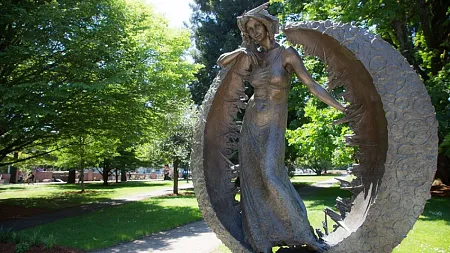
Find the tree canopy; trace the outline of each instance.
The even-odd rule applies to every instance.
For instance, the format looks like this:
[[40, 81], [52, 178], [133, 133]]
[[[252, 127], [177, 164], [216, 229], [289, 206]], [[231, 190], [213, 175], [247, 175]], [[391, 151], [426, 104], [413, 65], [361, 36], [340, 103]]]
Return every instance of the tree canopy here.
[[36, 148], [43, 147], [48, 150], [56, 141], [73, 138], [77, 136], [93, 136], [100, 135], [110, 138], [121, 138], [137, 142], [147, 136], [165, 131], [165, 114], [177, 110], [177, 103], [188, 99], [187, 83], [193, 80], [198, 67], [185, 61], [182, 56], [190, 44], [189, 33], [184, 30], [168, 29], [167, 22], [160, 16], [155, 14], [151, 7], [132, 1], [114, 0], [86, 1], [52, 0], [47, 1], [3, 1], [0, 5], [0, 87], [0, 165], [9, 164], [8, 157], [12, 152], [32, 150], [36, 155], [43, 154]]
[[353, 163], [353, 148], [349, 147], [345, 145], [345, 135], [352, 133], [348, 126], [337, 125], [333, 125], [333, 121], [341, 117], [340, 112], [328, 107], [320, 109], [314, 104], [313, 99], [307, 102], [305, 109], [305, 115], [311, 122], [304, 124], [300, 127], [294, 130], [287, 130], [288, 145], [293, 146], [297, 153], [294, 163], [298, 166], [311, 169], [320, 175], [324, 171], [328, 170], [332, 167], [344, 167]]
[[339, 0], [314, 1], [310, 0], [272, 0], [273, 8], [277, 9], [282, 22], [306, 20], [323, 20], [327, 19], [349, 23], [365, 28], [379, 35], [385, 40], [391, 44], [406, 58], [423, 80], [431, 97], [432, 103], [436, 110], [436, 114], [439, 124], [440, 157], [438, 164], [438, 171], [448, 171], [441, 175], [446, 183], [450, 183], [450, 157], [447, 152], [448, 146], [448, 141], [444, 141], [450, 138], [450, 39], [450, 2], [438, 0], [415, 0], [411, 1], [401, 0], [362, 1], [356, 0], [345, 1]]

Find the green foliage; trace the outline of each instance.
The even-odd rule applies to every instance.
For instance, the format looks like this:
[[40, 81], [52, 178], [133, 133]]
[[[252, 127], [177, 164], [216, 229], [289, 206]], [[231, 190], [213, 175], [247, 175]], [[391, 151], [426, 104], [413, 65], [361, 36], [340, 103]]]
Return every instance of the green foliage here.
[[1, 226], [0, 231], [0, 243], [12, 243], [16, 244], [15, 252], [25, 252], [31, 247], [29, 246], [39, 245], [43, 244], [46, 249], [52, 248], [55, 244], [56, 238], [51, 234], [47, 235], [49, 236], [44, 236], [39, 227], [31, 233], [26, 235], [20, 233], [12, 232], [11, 229], [4, 229]]
[[42, 239], [42, 243], [43, 243], [45, 248], [49, 249], [54, 247], [56, 243], [56, 237], [52, 234], [51, 234], [45, 238]]
[[305, 116], [310, 119], [310, 123], [303, 124], [301, 127], [294, 130], [287, 130], [288, 146], [294, 146], [297, 153], [295, 163], [300, 166], [310, 168], [320, 175], [324, 169], [325, 171], [333, 166], [338, 167], [347, 165], [353, 162], [352, 157], [353, 149], [345, 145], [344, 135], [352, 133], [348, 126], [340, 126], [333, 125], [333, 121], [337, 120], [341, 116], [339, 112], [330, 108], [318, 109], [314, 104], [313, 99], [307, 102], [305, 109]]
[[329, 19], [348, 23], [352, 22], [357, 25], [367, 28], [379, 34], [386, 40], [394, 45], [426, 80], [428, 72], [435, 74], [449, 61], [450, 57], [448, 50], [450, 46], [448, 35], [450, 30], [449, 13], [450, 2], [446, 1], [435, 0], [429, 1], [417, 0], [411, 1], [399, 0], [364, 1], [352, 0], [327, 0], [323, 1], [301, 0], [275, 0], [282, 21], [297, 20], [322, 20]]
[[6, 243], [6, 242], [10, 241], [11, 233], [11, 228], [7, 229], [5, 229], [2, 227], [0, 227], [0, 243]]
[[[322, 1], [302, 0], [273, 0], [272, 2], [282, 22], [309, 20], [324, 20], [328, 19], [338, 22], [352, 23], [380, 35], [385, 40], [393, 45], [406, 58], [423, 80], [431, 97], [432, 103], [436, 110], [436, 114], [439, 124], [440, 155], [446, 154], [447, 160], [450, 155], [448, 141], [450, 130], [450, 88], [448, 80], [450, 80], [450, 38], [447, 34], [450, 34], [450, 1], [432, 0], [427, 1], [421, 0], [406, 1], [402, 0], [358, 1], [360, 0], [326, 0]], [[450, 175], [448, 166], [443, 163], [446, 159], [439, 159], [438, 170], [444, 169], [446, 175]]]
[[41, 236], [42, 233], [41, 233], [40, 229], [36, 229], [38, 230], [33, 231], [33, 233], [29, 234], [31, 235], [27, 237], [27, 243], [31, 246], [38, 245], [42, 243]]
[[30, 247], [30, 244], [26, 242], [21, 242], [17, 244], [15, 248], [15, 252], [18, 253], [23, 253], [27, 251]]
[[[438, 74], [431, 77], [427, 82], [427, 89], [431, 97], [432, 103], [436, 110], [436, 117], [438, 120], [439, 126], [439, 130], [438, 134], [441, 141], [446, 142], [444, 138], [449, 138], [450, 132], [450, 62], [444, 66], [442, 70], [438, 72]], [[442, 143], [441, 145], [441, 149], [446, 147], [448, 153], [450, 150], [446, 144]]]
[[10, 242], [18, 244], [19, 243], [23, 240], [22, 239], [19, 233], [13, 232], [11, 232], [10, 237]]
[[176, 103], [188, 99], [187, 83], [192, 81], [198, 66], [186, 62], [182, 57], [190, 44], [189, 33], [183, 30], [172, 30], [167, 28], [167, 23], [148, 6], [131, 1], [117, 0], [85, 1], [80, 2], [64, 0], [58, 1], [40, 1], [36, 3], [7, 1], [0, 6], [2, 14], [0, 21], [0, 101], [2, 105], [0, 109], [0, 162], [14, 151], [26, 151], [31, 147], [41, 147], [43, 151], [51, 151], [50, 147], [57, 140], [93, 136], [100, 133], [104, 136], [136, 140], [150, 132], [157, 134], [165, 129], [164, 115], [177, 109]]
[[166, 115], [167, 119], [170, 123], [164, 135], [157, 136], [151, 141], [141, 147], [140, 152], [141, 159], [151, 161], [151, 166], [159, 166], [163, 164], [167, 164], [178, 160], [182, 166], [188, 167], [193, 140], [193, 136], [195, 129], [195, 124], [198, 117], [198, 113], [194, 105], [188, 104], [181, 104], [179, 112]]

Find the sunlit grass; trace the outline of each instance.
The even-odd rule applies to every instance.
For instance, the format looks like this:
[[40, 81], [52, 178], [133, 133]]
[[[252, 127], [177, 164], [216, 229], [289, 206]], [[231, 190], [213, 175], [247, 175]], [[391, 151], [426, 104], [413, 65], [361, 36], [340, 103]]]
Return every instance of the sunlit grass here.
[[333, 178], [340, 176], [335, 174], [334, 174], [332, 175], [322, 175], [318, 176], [314, 175], [308, 175], [302, 176], [304, 175], [296, 176], [295, 176], [291, 178], [291, 182], [308, 182], [315, 183], [328, 180], [331, 179], [335, 179]]
[[21, 234], [25, 236], [31, 234], [37, 230], [44, 234], [52, 234], [56, 235], [56, 244], [58, 245], [85, 250], [92, 250], [104, 248], [135, 239], [157, 232], [171, 229], [181, 225], [202, 219], [195, 196], [192, 194], [186, 196], [153, 198], [143, 201], [129, 203], [114, 207], [106, 208], [86, 215], [64, 219], [62, 220], [22, 231]]
[[434, 197], [428, 201], [426, 205], [423, 213], [416, 222], [413, 228], [399, 246], [394, 249], [393, 253], [405, 253], [409, 252], [426, 253], [430, 252], [439, 253], [450, 252], [450, 198], [444, 198]]
[[[78, 184], [38, 184], [30, 185], [26, 184], [4, 185], [0, 186], [0, 204], [19, 205], [27, 207], [35, 207], [53, 209], [58, 209], [76, 205], [85, 204], [100, 201], [104, 201], [136, 194], [140, 194], [158, 190], [173, 186], [173, 181], [130, 181], [122, 183], [111, 183], [107, 186], [103, 186], [101, 182], [87, 183], [85, 186], [86, 192], [82, 194], [80, 192], [81, 186]], [[179, 185], [186, 184], [183, 180]]]

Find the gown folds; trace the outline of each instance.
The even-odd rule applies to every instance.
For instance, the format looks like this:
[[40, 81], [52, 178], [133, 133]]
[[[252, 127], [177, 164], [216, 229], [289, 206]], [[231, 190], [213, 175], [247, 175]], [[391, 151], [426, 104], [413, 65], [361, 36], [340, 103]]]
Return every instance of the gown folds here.
[[292, 74], [283, 67], [282, 56], [285, 47], [279, 46], [267, 52], [266, 63], [253, 68], [249, 81], [254, 88], [254, 94], [249, 101], [244, 117], [239, 145], [241, 200], [244, 233], [247, 241], [259, 252], [271, 252], [271, 247], [277, 245], [297, 245], [307, 242], [311, 242], [316, 240], [308, 221], [305, 207], [300, 197], [290, 182], [284, 162], [285, 146], [285, 135], [288, 109], [287, 102]]

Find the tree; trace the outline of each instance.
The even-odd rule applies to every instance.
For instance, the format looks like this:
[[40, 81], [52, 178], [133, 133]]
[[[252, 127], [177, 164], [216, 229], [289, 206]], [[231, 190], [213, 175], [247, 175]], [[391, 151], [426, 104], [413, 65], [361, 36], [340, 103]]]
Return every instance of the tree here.
[[65, 148], [60, 150], [55, 153], [58, 158], [57, 165], [58, 166], [72, 169], [72, 171], [79, 170], [79, 180], [81, 183], [81, 192], [85, 192], [84, 181], [84, 169], [87, 167], [92, 167], [96, 165], [98, 158], [98, 154], [97, 156], [99, 142], [96, 142], [93, 136], [87, 135], [80, 135], [68, 140], [63, 140], [70, 143]]
[[148, 131], [159, 132], [165, 128], [164, 115], [176, 109], [177, 101], [185, 99], [189, 94], [185, 84], [192, 80], [198, 67], [183, 60], [182, 56], [189, 46], [189, 35], [186, 31], [168, 29], [167, 22], [153, 12], [150, 7], [130, 1], [119, 0], [77, 1], [60, 0], [31, 2], [23, 1], [7, 1], [1, 3], [0, 35], [0, 166], [22, 161], [10, 159], [11, 154], [35, 147], [47, 147], [41, 152], [35, 152], [35, 157], [52, 151], [49, 147], [62, 148], [53, 144], [60, 140], [91, 136], [95, 132], [108, 130], [128, 136], [138, 136]]
[[[115, 169], [116, 184], [118, 181], [118, 173], [120, 170], [121, 176], [121, 181], [124, 182], [126, 181], [126, 172], [133, 170], [139, 167], [143, 163], [137, 158], [136, 147], [128, 145], [123, 141], [117, 149], [118, 156], [113, 157], [110, 161], [111, 165], [110, 166]], [[107, 180], [106, 183], [107, 185]]]
[[167, 121], [172, 123], [168, 129], [167, 128], [166, 134], [158, 139], [155, 139], [144, 147], [142, 152], [147, 159], [152, 161], [157, 164], [166, 164], [171, 162], [173, 164], [174, 174], [174, 186], [173, 190], [174, 194], [178, 194], [178, 169], [180, 165], [189, 166], [189, 162], [193, 139], [193, 136], [195, 128], [195, 123], [198, 117], [197, 111], [193, 105], [188, 104], [180, 105], [180, 111], [169, 115], [167, 115]]
[[321, 175], [322, 171], [327, 171], [331, 166], [338, 167], [350, 164], [353, 162], [352, 156], [354, 152], [352, 148], [345, 146], [345, 141], [343, 135], [352, 133], [347, 126], [333, 125], [333, 121], [338, 119], [340, 113], [331, 108], [318, 109], [314, 102], [315, 99], [311, 99], [307, 104], [305, 108], [305, 114], [311, 121], [294, 130], [287, 130], [288, 146], [294, 146], [298, 153], [295, 163], [301, 166], [312, 169], [317, 175]]
[[285, 22], [289, 20], [322, 20], [329, 19], [348, 23], [352, 22], [356, 25], [366, 28], [377, 34], [397, 48], [414, 68], [424, 81], [431, 97], [432, 103], [436, 110], [436, 116], [439, 122], [439, 141], [441, 149], [438, 161], [438, 174], [448, 175], [444, 178], [440, 178], [446, 183], [450, 183], [450, 156], [444, 153], [445, 146], [443, 141], [450, 133], [450, 85], [448, 81], [450, 77], [450, 38], [447, 34], [450, 34], [450, 2], [437, 0], [418, 0], [410, 1], [400, 0], [364, 1], [352, 0], [348, 1], [336, 0], [315, 1], [307, 0], [274, 0], [274, 4], [280, 13], [280, 18]]

